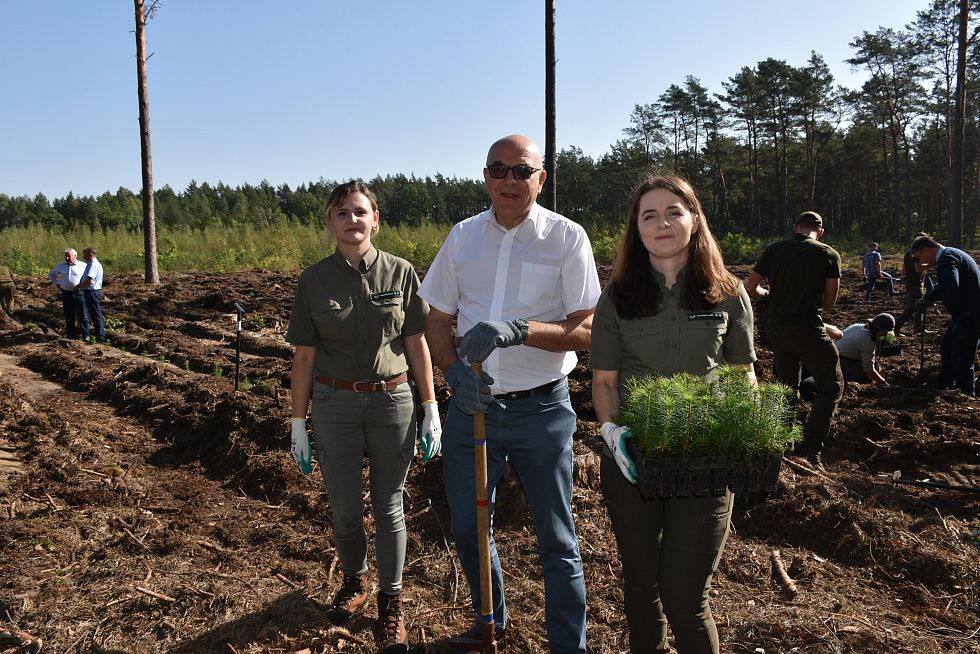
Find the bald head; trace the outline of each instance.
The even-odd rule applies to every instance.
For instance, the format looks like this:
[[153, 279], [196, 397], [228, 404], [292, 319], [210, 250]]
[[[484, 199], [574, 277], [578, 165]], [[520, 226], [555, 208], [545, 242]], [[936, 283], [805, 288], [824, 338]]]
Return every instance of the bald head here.
[[542, 157], [540, 149], [536, 143], [527, 136], [517, 134], [513, 134], [502, 138], [493, 143], [488, 151], [487, 160], [488, 164], [496, 161], [500, 161], [504, 153], [510, 153], [519, 152], [526, 157], [533, 166], [540, 168], [542, 161]]

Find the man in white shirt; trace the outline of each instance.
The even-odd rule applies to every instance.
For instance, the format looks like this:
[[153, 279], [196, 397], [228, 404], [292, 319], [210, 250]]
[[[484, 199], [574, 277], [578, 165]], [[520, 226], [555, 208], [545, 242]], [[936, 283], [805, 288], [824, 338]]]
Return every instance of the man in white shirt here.
[[96, 342], [102, 343], [106, 341], [103, 311], [101, 301], [104, 270], [96, 255], [98, 251], [93, 247], [88, 247], [83, 250], [83, 255], [87, 263], [77, 288], [82, 292], [87, 312], [92, 324], [92, 329], [95, 333]]
[[88, 316], [82, 292], [76, 288], [81, 280], [86, 267], [84, 263], [77, 261], [77, 252], [71, 248], [67, 248], [64, 252], [64, 260], [49, 271], [48, 280], [60, 289], [63, 308], [66, 324], [66, 333], [68, 338], [87, 340], [89, 335]]
[[[526, 136], [512, 135], [494, 142], [489, 151], [483, 177], [493, 208], [455, 225], [425, 276], [418, 294], [431, 304], [425, 333], [434, 362], [442, 369], [453, 394], [443, 434], [443, 474], [456, 546], [470, 585], [478, 625], [464, 636], [479, 639], [480, 623], [493, 619], [498, 634], [508, 625], [502, 572], [491, 532], [493, 607], [481, 607], [475, 496], [472, 416], [477, 410], [486, 413], [486, 439], [491, 525], [496, 487], [509, 459], [522, 481], [534, 518], [543, 570], [546, 602], [545, 619], [551, 654], [585, 654], [585, 583], [571, 508], [573, 447], [576, 416], [569, 400], [566, 375], [577, 365], [575, 351], [591, 347], [591, 320], [601, 290], [589, 239], [581, 226], [535, 203], [546, 177], [538, 146]], [[483, 361], [484, 378], [477, 381], [468, 364]], [[457, 351], [451, 327], [456, 318], [456, 333], [464, 335]]]

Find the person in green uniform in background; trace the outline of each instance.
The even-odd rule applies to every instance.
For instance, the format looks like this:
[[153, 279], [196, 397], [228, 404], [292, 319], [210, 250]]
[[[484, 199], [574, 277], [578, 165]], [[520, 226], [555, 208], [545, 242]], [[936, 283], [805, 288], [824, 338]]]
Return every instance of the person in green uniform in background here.
[[0, 309], [11, 318], [13, 314], [14, 292], [16, 285], [14, 277], [9, 267], [0, 265]]
[[[820, 456], [831, 427], [833, 417], [843, 392], [843, 379], [836, 347], [826, 331], [822, 314], [835, 306], [840, 286], [840, 255], [831, 247], [818, 241], [824, 233], [822, 216], [812, 211], [805, 211], [796, 218], [793, 236], [771, 244], [765, 249], [745, 285], [749, 295], [758, 298], [769, 297], [768, 309], [769, 335], [775, 378], [798, 392], [800, 386], [802, 367], [810, 371], [815, 383], [813, 407], [803, 430], [803, 443], [795, 447], [794, 454], [806, 457], [817, 467], [822, 467]], [[766, 278], [769, 283], [769, 290], [759, 284]]]
[[628, 380], [635, 377], [687, 373], [709, 377], [720, 364], [743, 365], [754, 382], [753, 320], [749, 297], [739, 280], [726, 269], [696, 193], [687, 181], [674, 177], [656, 177], [643, 182], [633, 194], [626, 226], [609, 284], [599, 300], [592, 328], [593, 402], [606, 446], [600, 467], [601, 487], [622, 560], [625, 608], [632, 654], [668, 654], [667, 625], [669, 621], [679, 654], [718, 654], [718, 635], [708, 602], [708, 591], [729, 531], [733, 495], [645, 500], [640, 496], [635, 465], [626, 452], [624, 440], [633, 437], [629, 426], [615, 424]]
[[434, 391], [431, 358], [423, 333], [429, 306], [417, 293], [420, 282], [410, 262], [372, 247], [371, 235], [378, 230], [380, 217], [376, 197], [364, 184], [354, 181], [335, 187], [326, 204], [325, 226], [336, 237], [336, 252], [302, 271], [285, 340], [295, 345], [291, 375], [292, 415], [292, 453], [304, 475], [310, 471], [310, 445], [306, 429], [306, 416], [311, 397], [314, 450], [330, 500], [334, 538], [345, 578], [327, 614], [336, 625], [345, 624], [363, 609], [368, 600], [367, 536], [364, 528], [361, 471], [365, 455], [369, 463], [371, 507], [374, 518], [379, 591], [377, 599], [383, 653], [409, 652], [401, 601], [402, 575], [407, 547], [402, 495], [416, 440], [416, 408], [407, 372], [410, 367], [425, 416], [419, 433], [425, 462], [440, 453], [441, 425]]

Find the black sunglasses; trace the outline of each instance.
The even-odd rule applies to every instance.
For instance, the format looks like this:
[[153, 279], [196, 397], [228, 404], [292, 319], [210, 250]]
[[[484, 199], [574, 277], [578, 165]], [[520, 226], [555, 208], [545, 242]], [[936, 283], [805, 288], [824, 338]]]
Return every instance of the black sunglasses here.
[[512, 166], [508, 166], [501, 163], [494, 163], [486, 166], [486, 169], [490, 177], [496, 179], [505, 179], [509, 171], [513, 171], [513, 176], [515, 180], [526, 180], [530, 178], [532, 174], [543, 169], [533, 167], [526, 164], [520, 164]]

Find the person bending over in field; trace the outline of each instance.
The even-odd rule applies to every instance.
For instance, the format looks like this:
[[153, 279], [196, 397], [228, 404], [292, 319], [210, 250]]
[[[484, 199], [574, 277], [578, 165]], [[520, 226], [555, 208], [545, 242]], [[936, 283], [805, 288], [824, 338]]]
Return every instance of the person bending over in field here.
[[418, 295], [419, 279], [408, 261], [373, 248], [370, 236], [379, 229], [380, 216], [375, 195], [363, 184], [354, 180], [336, 187], [326, 203], [325, 226], [336, 238], [336, 252], [301, 272], [286, 338], [295, 347], [291, 375], [292, 413], [292, 453], [303, 473], [310, 473], [310, 444], [306, 428], [307, 409], [312, 395], [313, 448], [330, 498], [334, 539], [345, 578], [327, 614], [337, 626], [349, 622], [368, 602], [367, 537], [362, 519], [362, 459], [368, 457], [371, 505], [375, 523], [379, 591], [377, 601], [384, 653], [408, 652], [407, 635], [400, 599], [406, 542], [402, 492], [416, 442], [416, 407], [407, 372], [410, 367], [425, 414], [419, 435], [425, 462], [440, 452], [441, 425], [435, 398], [431, 360], [424, 333], [428, 304]]

